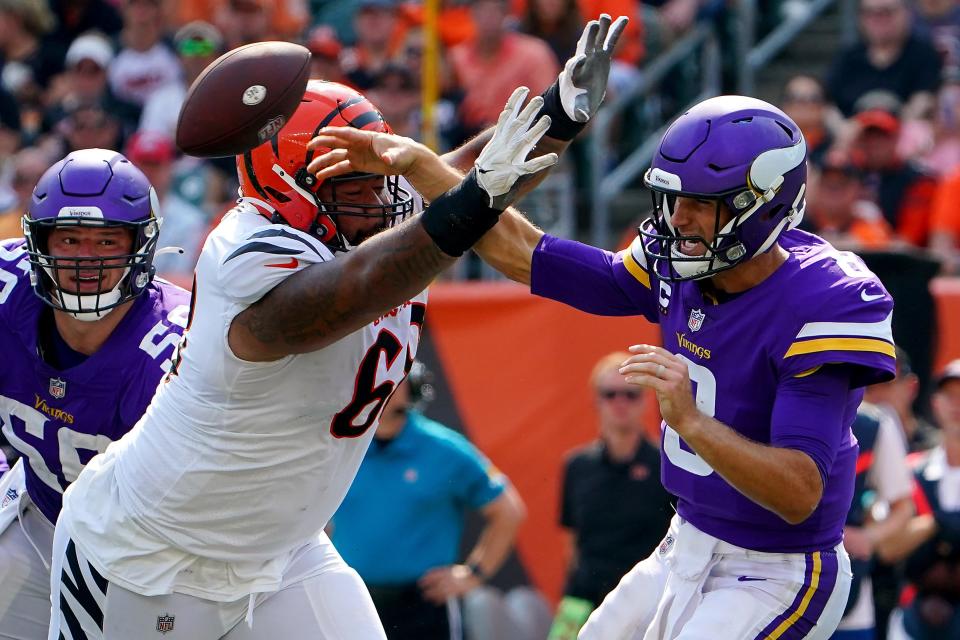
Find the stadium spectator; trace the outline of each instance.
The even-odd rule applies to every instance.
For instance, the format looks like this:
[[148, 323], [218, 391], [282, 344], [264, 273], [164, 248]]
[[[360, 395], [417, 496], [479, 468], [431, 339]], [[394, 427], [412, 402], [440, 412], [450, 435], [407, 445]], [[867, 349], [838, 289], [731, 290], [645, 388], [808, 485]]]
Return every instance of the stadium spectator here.
[[376, 78], [397, 52], [402, 38], [402, 26], [399, 20], [398, 3], [394, 0], [359, 0], [354, 20], [355, 44], [342, 53], [341, 64], [349, 83], [362, 91], [372, 87]]
[[904, 119], [927, 117], [932, 112], [933, 96], [939, 86], [941, 69], [940, 57], [928, 40], [912, 32], [910, 14], [905, 0], [859, 0], [859, 22], [862, 39], [844, 50], [834, 59], [827, 76], [826, 84], [829, 96], [845, 116], [853, 116], [857, 99], [873, 89], [886, 89], [897, 95], [904, 103]]
[[551, 48], [558, 64], [568, 59], [574, 54], [584, 21], [578, 6], [578, 0], [527, 0], [525, 10], [521, 24], [522, 32], [541, 39]]
[[391, 62], [383, 68], [375, 79], [368, 93], [376, 104], [382, 105], [381, 112], [397, 134], [413, 138], [420, 138], [421, 107], [422, 103], [420, 89], [417, 77], [412, 74], [407, 67]]
[[931, 398], [934, 415], [943, 437], [942, 444], [917, 456], [914, 474], [916, 486], [914, 497], [917, 513], [886, 545], [886, 554], [891, 557], [906, 558], [905, 575], [911, 586], [904, 592], [906, 602], [891, 620], [890, 640], [937, 640], [960, 637], [960, 506], [960, 359], [948, 364], [937, 379], [936, 389]]
[[917, 247], [927, 246], [930, 229], [931, 207], [937, 184], [936, 179], [915, 162], [904, 158], [897, 149], [902, 122], [896, 115], [881, 108], [871, 108], [855, 114], [850, 131], [851, 139], [849, 151], [850, 158], [863, 173], [864, 195], [879, 207], [884, 217], [900, 238]]
[[833, 640], [861, 640], [874, 635], [876, 622], [871, 575], [878, 549], [883, 547], [884, 542], [897, 534], [913, 515], [911, 470], [907, 462], [905, 445], [896, 423], [878, 408], [865, 404], [860, 407], [851, 429], [859, 444], [854, 495], [844, 529], [844, 546], [850, 556], [853, 577], [845, 611]]
[[11, 157], [21, 144], [21, 125], [19, 105], [14, 97], [0, 86], [0, 209], [10, 206], [13, 196], [9, 184], [12, 173]]
[[808, 192], [807, 209], [800, 227], [826, 239], [838, 248], [854, 250], [862, 249], [877, 250], [886, 248], [893, 239], [893, 230], [886, 221], [879, 207], [873, 202], [863, 199], [863, 184], [860, 172], [852, 163], [841, 158], [826, 158], [820, 167], [812, 166], [811, 176], [808, 180]]
[[348, 82], [344, 75], [339, 61], [339, 57], [343, 47], [334, 30], [329, 25], [320, 25], [312, 29], [307, 36], [306, 46], [311, 52], [311, 78], [314, 78], [343, 83]]
[[156, 191], [160, 204], [164, 245], [182, 249], [183, 253], [166, 253], [155, 257], [154, 264], [159, 275], [176, 283], [188, 286], [210, 222], [204, 211], [184, 199], [173, 189], [174, 167], [176, 152], [173, 141], [164, 133], [145, 131], [133, 134], [126, 147], [125, 154], [145, 175]]
[[14, 198], [10, 207], [0, 212], [0, 240], [11, 238], [18, 238], [23, 236], [21, 219], [25, 211], [34, 187], [50, 165], [52, 159], [45, 151], [37, 147], [26, 147], [17, 152], [12, 159], [12, 174], [11, 185]]
[[496, 121], [504, 101], [517, 86], [526, 86], [536, 95], [551, 85], [560, 69], [553, 53], [545, 43], [537, 38], [511, 31], [508, 27], [509, 6], [506, 0], [472, 0], [470, 6], [475, 28], [474, 38], [449, 50], [456, 84], [464, 92], [459, 111], [459, 118], [467, 133], [473, 135]]
[[945, 72], [953, 72], [960, 71], [960, 7], [955, 0], [917, 0], [913, 5], [915, 31], [924, 37], [929, 39], [940, 54]]
[[272, 20], [272, 13], [275, 7], [274, 3], [263, 0], [227, 0], [219, 3], [215, 8], [211, 22], [217, 26], [223, 34], [225, 39], [225, 49], [229, 50], [253, 42], [277, 39], [281, 37], [273, 31]]
[[914, 406], [920, 391], [919, 378], [912, 368], [909, 354], [898, 346], [896, 352], [897, 370], [895, 379], [867, 387], [865, 393], [865, 401], [875, 405], [884, 410], [897, 422], [904, 436], [908, 451], [912, 453], [926, 451], [936, 446], [939, 442], [939, 430], [922, 416], [915, 411]]
[[121, 149], [122, 131], [121, 124], [115, 115], [98, 102], [78, 104], [70, 109], [63, 120], [58, 123], [57, 130], [65, 143], [67, 151], [95, 148], [104, 149]]
[[53, 30], [56, 21], [45, 0], [0, 0], [0, 56], [3, 86], [22, 100], [37, 100], [48, 85], [52, 77], [61, 71], [64, 51], [60, 43], [45, 41], [45, 36]]
[[182, 74], [179, 61], [174, 53], [163, 39], [166, 26], [160, 0], [124, 0], [122, 4], [123, 28], [120, 35], [120, 49], [108, 70], [108, 83], [114, 96], [137, 107], [136, 113], [131, 116], [123, 115], [126, 124], [131, 131], [138, 126], [141, 109], [152, 94], [165, 85], [179, 82]]
[[[349, 491], [332, 520], [332, 541], [348, 564], [358, 571], [371, 593], [389, 640], [437, 640], [463, 637], [450, 621], [458, 618], [458, 599], [494, 576], [507, 557], [525, 512], [523, 502], [507, 478], [461, 435], [429, 419], [418, 411], [432, 395], [427, 372], [417, 363], [406, 381], [398, 385], [385, 407], [377, 431]], [[486, 524], [476, 544], [460, 563], [457, 558], [466, 515], [471, 510], [479, 511]], [[405, 532], [398, 539], [394, 532]]]
[[171, 138], [175, 138], [177, 118], [188, 88], [200, 73], [223, 52], [224, 41], [221, 32], [209, 22], [195, 21], [182, 26], [174, 35], [173, 42], [182, 75], [176, 81], [167, 83], [152, 93], [145, 103], [139, 123], [139, 130], [159, 132]]
[[[50, 39], [57, 42], [68, 43], [72, 41], [82, 34], [91, 31], [99, 31], [112, 38], [119, 34], [123, 26], [123, 21], [118, 8], [118, 3], [111, 0], [85, 0], [81, 3], [74, 0], [49, 0], [49, 5], [57, 18], [57, 23]], [[182, 1], [180, 5], [191, 4]]]
[[915, 126], [915, 132], [901, 140], [901, 147], [906, 157], [915, 157], [919, 164], [939, 178], [951, 173], [960, 166], [960, 68], [949, 72], [945, 71], [942, 83], [936, 97], [936, 107], [931, 122], [916, 120], [911, 123]]
[[596, 441], [572, 452], [565, 461], [561, 494], [560, 524], [564, 528], [569, 560], [565, 587], [549, 640], [573, 640], [590, 613], [634, 565], [652, 552], [666, 533], [673, 513], [671, 497], [660, 484], [660, 455], [657, 446], [649, 441], [643, 421], [646, 406], [643, 392], [626, 383], [617, 370], [631, 355], [625, 351], [604, 355], [595, 365], [590, 378], [590, 390], [593, 395], [598, 419], [599, 436]]
[[116, 112], [131, 112], [135, 107], [116, 100], [110, 92], [107, 79], [107, 73], [114, 56], [113, 44], [103, 34], [91, 32], [80, 36], [73, 41], [67, 51], [65, 59], [66, 70], [54, 79], [46, 96], [47, 105], [44, 120], [46, 129], [51, 128], [72, 109], [81, 103], [100, 102], [109, 106], [110, 110]]
[[[309, 20], [308, 2], [304, 0], [279, 0], [275, 2], [269, 2], [262, 0], [191, 0], [178, 2], [177, 25], [184, 25], [194, 21], [202, 21], [216, 24], [231, 34], [231, 43], [235, 33], [242, 33], [244, 29], [238, 24], [248, 20], [264, 23], [262, 28], [280, 39], [295, 40], [301, 35]], [[331, 4], [349, 4], [348, 0], [337, 0]], [[240, 15], [246, 12], [246, 16]], [[235, 32], [234, 26], [238, 27]]]
[[937, 188], [933, 199], [930, 226], [930, 249], [940, 257], [943, 262], [943, 272], [950, 274], [956, 274], [960, 269], [960, 166], [941, 180]]
[[672, 41], [686, 33], [695, 22], [702, 10], [710, 4], [709, 0], [643, 0], [642, 4], [646, 10], [643, 15], [652, 17], [656, 25], [651, 25], [655, 30], [663, 34], [659, 37], [666, 41]]
[[826, 101], [824, 86], [820, 80], [813, 76], [805, 74], [797, 74], [788, 79], [783, 88], [779, 105], [782, 110], [795, 121], [800, 128], [806, 141], [811, 163], [816, 165], [822, 163], [823, 158], [834, 142], [833, 128], [829, 120], [829, 106]]
[[70, 81], [67, 85], [66, 90], [61, 93], [56, 92], [53, 87], [47, 96], [48, 100], [67, 101], [73, 99], [79, 101], [100, 99], [107, 89], [106, 72], [114, 58], [114, 49], [112, 43], [103, 35], [98, 32], [90, 32], [80, 36], [72, 42], [66, 53], [65, 62], [67, 72], [59, 77], [68, 77]]

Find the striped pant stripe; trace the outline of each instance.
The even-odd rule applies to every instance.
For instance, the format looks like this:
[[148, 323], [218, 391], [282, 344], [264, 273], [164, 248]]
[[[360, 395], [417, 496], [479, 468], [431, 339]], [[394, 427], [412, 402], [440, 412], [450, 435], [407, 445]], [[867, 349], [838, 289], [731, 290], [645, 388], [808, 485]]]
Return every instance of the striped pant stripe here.
[[798, 640], [806, 637], [816, 624], [837, 584], [838, 570], [838, 557], [834, 550], [806, 554], [806, 566], [804, 582], [790, 606], [768, 624], [754, 640]]
[[[103, 637], [103, 609], [108, 581], [87, 562], [78, 556], [74, 542], [70, 539], [65, 550], [66, 562], [61, 570], [59, 596], [61, 620], [61, 638], [67, 630], [73, 640], [97, 640]], [[66, 629], [62, 628], [65, 621]]]

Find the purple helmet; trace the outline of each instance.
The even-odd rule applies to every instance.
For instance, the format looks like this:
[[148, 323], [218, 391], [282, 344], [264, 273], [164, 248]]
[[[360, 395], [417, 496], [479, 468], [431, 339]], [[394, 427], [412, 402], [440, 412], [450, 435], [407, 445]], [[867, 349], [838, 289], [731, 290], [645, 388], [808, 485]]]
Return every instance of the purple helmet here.
[[[806, 145], [797, 125], [781, 110], [764, 101], [742, 96], [722, 96], [703, 101], [684, 113], [669, 127], [645, 176], [645, 185], [653, 191], [655, 209], [653, 217], [642, 225], [639, 231], [648, 260], [660, 279], [671, 281], [706, 278], [746, 261], [770, 249], [783, 231], [799, 224], [805, 207]], [[717, 201], [713, 241], [709, 244], [701, 236], [681, 235], [671, 223], [677, 196]], [[688, 255], [680, 250], [683, 242], [699, 243], [707, 247], [704, 255]], [[721, 227], [721, 205], [726, 205], [733, 217]]]
[[[81, 320], [95, 320], [104, 316], [110, 310], [142, 293], [154, 276], [153, 258], [159, 234], [158, 201], [156, 194], [145, 175], [120, 153], [102, 149], [85, 149], [73, 152], [47, 170], [37, 183], [23, 220], [24, 232], [32, 268], [31, 279], [36, 294], [50, 306], [67, 312]], [[50, 254], [48, 243], [51, 230], [66, 227], [117, 227], [129, 229], [133, 236], [133, 248], [130, 254], [107, 257], [61, 257]], [[80, 291], [81, 269], [85, 272], [98, 269], [101, 279], [105, 270], [124, 269], [117, 285], [109, 290], [89, 293]], [[60, 282], [57, 274], [64, 269], [75, 269], [77, 283], [71, 286]]]

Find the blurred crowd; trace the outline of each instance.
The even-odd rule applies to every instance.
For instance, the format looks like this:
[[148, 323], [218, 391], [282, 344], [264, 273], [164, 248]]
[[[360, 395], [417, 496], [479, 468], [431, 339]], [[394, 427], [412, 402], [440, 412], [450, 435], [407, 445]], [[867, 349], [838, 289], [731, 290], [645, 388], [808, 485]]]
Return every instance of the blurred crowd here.
[[[313, 53], [313, 76], [346, 83], [368, 94], [397, 133], [421, 139], [425, 8], [420, 3], [395, 0], [207, 0], [195, 3], [166, 0], [0, 0], [0, 237], [19, 235], [19, 217], [32, 186], [46, 167], [73, 149], [96, 146], [122, 150], [147, 173], [161, 195], [165, 244], [183, 248], [184, 256], [162, 255], [158, 266], [163, 275], [186, 282], [205, 233], [234, 199], [236, 179], [232, 159], [204, 161], [181, 156], [173, 143], [177, 116], [188, 86], [210, 62], [227, 50], [256, 40], [283, 39], [304, 43]], [[954, 204], [960, 197], [960, 6], [953, 0], [860, 0], [856, 7], [860, 39], [839, 53], [827, 73], [794, 76], [786, 81], [778, 104], [802, 127], [811, 150], [812, 168], [805, 225], [845, 248], [887, 251], [927, 250], [941, 262], [944, 274], [960, 269], [960, 214]], [[448, 151], [492, 123], [512, 89], [522, 83], [538, 93], [549, 85], [573, 50], [584, 22], [603, 11], [632, 17], [612, 71], [610, 92], [626, 91], [641, 78], [645, 65], [700, 20], [729, 25], [737, 11], [716, 0], [442, 0], [439, 21], [439, 67], [435, 116], [438, 147]], [[760, 2], [761, 25], [774, 25], [806, 0]], [[581, 167], [576, 201], [586, 203]], [[572, 157], [583, 165], [586, 154], [573, 152]]]
[[[379, 106], [396, 133], [420, 138], [424, 47], [424, 8], [420, 3], [389, 0], [201, 0], [188, 2], [173, 0], [0, 0], [0, 237], [19, 236], [19, 217], [33, 186], [46, 167], [76, 148], [99, 147], [121, 150], [148, 175], [160, 195], [164, 218], [163, 245], [182, 247], [184, 255], [164, 255], [157, 261], [160, 274], [186, 284], [205, 232], [235, 199], [236, 177], [232, 159], [204, 161], [181, 156], [173, 143], [178, 112], [190, 83], [221, 53], [246, 43], [274, 39], [300, 42], [312, 50], [313, 77], [343, 82], [363, 91]], [[687, 30], [707, 9], [701, 0], [651, 0], [646, 5], [632, 0], [443, 0], [439, 16], [438, 147], [451, 149], [493, 122], [513, 88], [523, 83], [537, 93], [549, 86], [574, 48], [585, 21], [604, 12], [632, 17], [613, 70], [612, 92], [637, 80], [644, 62]]]

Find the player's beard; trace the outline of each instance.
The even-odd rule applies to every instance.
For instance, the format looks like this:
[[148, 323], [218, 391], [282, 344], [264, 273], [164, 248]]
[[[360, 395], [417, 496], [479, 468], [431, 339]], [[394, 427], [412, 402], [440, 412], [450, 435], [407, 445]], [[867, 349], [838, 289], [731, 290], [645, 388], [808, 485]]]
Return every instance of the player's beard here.
[[387, 223], [386, 216], [380, 216], [378, 224], [372, 227], [359, 229], [347, 236], [345, 236], [350, 245], [354, 247], [358, 246], [363, 242], [387, 229]]

